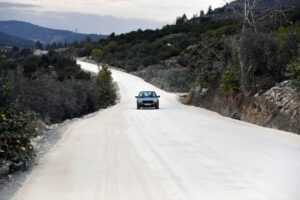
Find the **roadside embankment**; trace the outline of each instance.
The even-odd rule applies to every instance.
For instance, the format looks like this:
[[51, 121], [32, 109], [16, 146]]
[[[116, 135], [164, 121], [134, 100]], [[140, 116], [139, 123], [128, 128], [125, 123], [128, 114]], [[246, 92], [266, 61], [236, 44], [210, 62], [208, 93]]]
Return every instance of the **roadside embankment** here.
[[296, 88], [295, 89], [290, 81], [285, 81], [276, 85], [276, 86], [261, 94], [257, 94], [253, 96], [245, 96], [239, 93], [231, 92], [226, 92], [218, 90], [194, 90], [187, 95], [185, 95], [182, 99], [184, 103], [201, 107], [218, 112], [222, 115], [271, 128], [275, 128], [300, 134], [300, 95]]

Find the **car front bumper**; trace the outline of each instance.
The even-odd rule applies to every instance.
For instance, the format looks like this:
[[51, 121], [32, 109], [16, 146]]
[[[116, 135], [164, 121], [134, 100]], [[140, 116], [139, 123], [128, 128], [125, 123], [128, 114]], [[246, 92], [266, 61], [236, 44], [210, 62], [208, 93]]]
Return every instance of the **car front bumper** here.
[[155, 107], [160, 103], [156, 102], [137, 102], [137, 106], [142, 107]]

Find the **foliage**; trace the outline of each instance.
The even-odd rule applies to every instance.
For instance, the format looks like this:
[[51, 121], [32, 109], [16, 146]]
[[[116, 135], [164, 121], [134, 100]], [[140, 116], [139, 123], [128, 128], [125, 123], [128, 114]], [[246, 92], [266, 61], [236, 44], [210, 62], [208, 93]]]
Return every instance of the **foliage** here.
[[[108, 39], [89, 44], [89, 52], [93, 49], [101, 49], [102, 53], [100, 61], [124, 69], [129, 72], [144, 71], [150, 72], [149, 68], [156, 67], [164, 72], [162, 80], [166, 81], [168, 85], [176, 85], [182, 87], [182, 80], [187, 81], [184, 88], [196, 86], [220, 88], [227, 90], [236, 90], [242, 87], [240, 91], [244, 92], [261, 90], [265, 90], [286, 79], [286, 71], [289, 64], [298, 57], [299, 53], [300, 30], [299, 29], [299, 8], [288, 8], [282, 12], [270, 9], [266, 14], [258, 11], [253, 14], [259, 16], [259, 20], [255, 21], [255, 31], [243, 25], [243, 18], [230, 3], [223, 7], [213, 10], [209, 8], [208, 13], [200, 12], [200, 15], [196, 15], [191, 19], [187, 19], [187, 15], [179, 16], [174, 24], [164, 26], [162, 29], [152, 30], [140, 30], [118, 35], [112, 34]], [[184, 68], [185, 73], [181, 76], [172, 72], [180, 69]], [[176, 64], [169, 66], [164, 65], [169, 60], [176, 60]], [[91, 51], [88, 56], [96, 57]], [[235, 70], [231, 70], [230, 65], [234, 65]], [[81, 45], [81, 48], [87, 48], [86, 45]], [[189, 81], [184, 77], [190, 77]], [[190, 75], [185, 74], [187, 70]], [[236, 83], [238, 79], [241, 83]], [[190, 80], [195, 81], [192, 84]]]
[[36, 135], [35, 126], [33, 122], [33, 117], [30, 113], [19, 101], [12, 98], [12, 91], [7, 81], [0, 79], [0, 138], [0, 166], [6, 164], [10, 165], [11, 169], [16, 165], [25, 165], [33, 158], [34, 154], [34, 150], [31, 141]]
[[[200, 36], [210, 30], [214, 30], [224, 26], [228, 26], [223, 32], [227, 34], [232, 33], [229, 31], [233, 31], [234, 27], [229, 27], [237, 25], [237, 20], [233, 19], [220, 19], [216, 20], [209, 16], [196, 17], [190, 20], [187, 19], [186, 15], [182, 16], [177, 18], [177, 23], [165, 26], [161, 29], [153, 30], [140, 30], [134, 31], [124, 34], [117, 35], [113, 34], [106, 40], [103, 40], [96, 43], [92, 43], [81, 45], [73, 51], [77, 51], [77, 56], [91, 56], [95, 58], [98, 57], [98, 61], [112, 65], [116, 67], [122, 68], [129, 72], [137, 71], [137, 70], [145, 68], [149, 66], [161, 63], [161, 61], [169, 59], [172, 57], [179, 56], [182, 51], [189, 46], [197, 42], [202, 37]], [[93, 49], [101, 49], [101, 56], [95, 56], [95, 52], [93, 53]]]
[[76, 64], [76, 61], [65, 56], [59, 54], [53, 51], [50, 51], [47, 55], [39, 56], [32, 56], [34, 55], [29, 56], [24, 59], [19, 60], [18, 64], [22, 67], [26, 76], [33, 78], [37, 75], [38, 72], [42, 70], [45, 73], [51, 73], [55, 72], [58, 76], [57, 77], [58, 80], [62, 81], [66, 79], [77, 78], [75, 79], [84, 80], [89, 80], [90, 78], [90, 74], [81, 70], [80, 68], [81, 67]]
[[296, 26], [290, 25], [292, 26], [280, 27], [277, 31], [275, 37], [277, 42], [280, 47], [284, 46], [284, 44], [288, 41], [290, 37], [294, 35], [297, 39], [300, 39], [300, 26]]
[[240, 50], [241, 58], [243, 63], [243, 67], [241, 69], [241, 83], [244, 88], [253, 89], [257, 89], [257, 83], [261, 80], [265, 79], [265, 77], [270, 77], [273, 83], [283, 80], [283, 71], [280, 65], [276, 64], [277, 47], [276, 43], [273, 38], [266, 34], [260, 33], [259, 34], [248, 32], [242, 35], [240, 46]]
[[176, 25], [181, 24], [183, 24], [187, 22], [188, 20], [186, 14], [185, 14], [181, 17], [177, 17], [176, 21]]
[[39, 63], [39, 57], [37, 56], [30, 56], [25, 59], [24, 58], [23, 66], [24, 74], [28, 76], [34, 75], [32, 74], [37, 71], [39, 66], [38, 67]]
[[115, 103], [116, 98], [116, 94], [115, 87], [113, 83], [112, 74], [108, 66], [109, 65], [104, 65], [100, 71], [99, 72], [97, 78], [97, 84], [99, 87], [98, 101], [103, 103], [102, 107], [106, 107]]
[[170, 89], [174, 90], [183, 91], [189, 91], [190, 87], [191, 88], [194, 81], [194, 78], [192, 74], [188, 68], [185, 68], [181, 69], [175, 69], [169, 70], [166, 74], [166, 81], [169, 85]]
[[[115, 99], [111, 97], [117, 92], [114, 89], [113, 84], [103, 84], [107, 88], [101, 88], [100, 83], [106, 81], [97, 80], [88, 73], [84, 72], [76, 63], [76, 61], [54, 51], [50, 51], [47, 55], [39, 56], [30, 55], [29, 57], [15, 61], [3, 60], [5, 61], [0, 62], [0, 77], [7, 77], [12, 84], [12, 94], [15, 99], [22, 99], [25, 104], [42, 119], [49, 123], [57, 123], [63, 121], [63, 120], [81, 116], [95, 111], [113, 104]], [[110, 89], [111, 94], [109, 99], [106, 98], [100, 99], [101, 93]]]
[[215, 37], [219, 38], [228, 36], [232, 35], [237, 34], [240, 29], [241, 28], [239, 24], [234, 24], [236, 25], [229, 25], [223, 26], [217, 29], [213, 30], [211, 30], [207, 31], [206, 35], [209, 37]]
[[293, 9], [288, 10], [287, 15], [288, 20], [292, 22], [293, 23], [298, 23], [299, 26], [300, 14], [300, 8], [299, 6]]
[[300, 61], [298, 58], [298, 60], [290, 64], [288, 68], [288, 75], [290, 79], [292, 79], [294, 85], [299, 89], [300, 89]]
[[[105, 65], [100, 72], [98, 77], [94, 77], [89, 73], [85, 72], [76, 64], [76, 60], [70, 58], [67, 54], [50, 50], [48, 54], [40, 56], [33, 55], [32, 51], [28, 49], [20, 49], [15, 47], [11, 50], [6, 52], [0, 51], [0, 168], [8, 165], [12, 171], [22, 166], [26, 166], [35, 155], [32, 140], [36, 135], [36, 125], [34, 122], [37, 117], [47, 123], [59, 123], [66, 119], [77, 117], [90, 113], [114, 104], [116, 99], [116, 92], [110, 70]], [[89, 55], [94, 48], [94, 55], [99, 56], [100, 47], [95, 48], [92, 44], [87, 44], [83, 46]]]
[[207, 15], [208, 15], [212, 14], [213, 10], [212, 11], [212, 6], [209, 6], [207, 13]]
[[299, 46], [298, 48], [300, 41], [300, 26], [289, 26], [287, 27], [280, 27], [275, 35], [275, 38], [278, 45], [278, 56], [277, 54], [279, 64], [283, 66], [287, 66], [291, 62], [296, 59], [299, 53]]
[[220, 88], [225, 91], [237, 91], [239, 88], [239, 70], [234, 67], [231, 65], [227, 67], [227, 68], [223, 74], [221, 78]]
[[41, 50], [43, 50], [43, 46], [41, 42], [38, 40], [35, 45], [35, 48]]
[[92, 58], [96, 60], [96, 61], [100, 61], [103, 53], [102, 54], [102, 50], [98, 48], [96, 48], [92, 50]]
[[16, 74], [18, 75], [13, 75], [12, 79], [14, 80], [14, 95], [18, 96], [24, 100], [31, 110], [38, 114], [39, 117], [50, 123], [57, 123], [62, 121], [66, 119], [70, 119], [75, 117], [79, 117], [83, 115], [96, 110], [100, 107], [97, 102], [94, 93], [96, 90], [96, 85], [92, 81], [88, 81], [71, 79], [67, 79], [62, 81], [58, 81], [50, 75], [44, 74], [40, 74], [34, 79], [32, 79], [25, 77], [20, 73]]

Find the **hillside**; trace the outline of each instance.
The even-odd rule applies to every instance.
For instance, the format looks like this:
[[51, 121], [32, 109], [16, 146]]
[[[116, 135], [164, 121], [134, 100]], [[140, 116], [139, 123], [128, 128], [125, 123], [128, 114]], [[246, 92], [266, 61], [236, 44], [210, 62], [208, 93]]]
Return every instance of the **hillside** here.
[[13, 36], [3, 33], [0, 32], [0, 47], [3, 46], [16, 46], [24, 48], [24, 47], [26, 48], [30, 48], [35, 46], [33, 45], [35, 45], [33, 41], [23, 39]]
[[[84, 52], [89, 52], [88, 55], [100, 62], [124, 69], [167, 91], [188, 93], [186, 103], [208, 108], [227, 116], [266, 126], [274, 127], [300, 133], [300, 108], [294, 107], [299, 103], [293, 104], [283, 102], [299, 102], [300, 88], [299, 62], [300, 56], [300, 7], [295, 7], [292, 0], [289, 4], [284, 4], [285, 10], [279, 11], [272, 6], [267, 8], [271, 1], [267, 0], [253, 9], [253, 17], [250, 22], [244, 20], [244, 16], [237, 13], [243, 10], [236, 10], [228, 5], [211, 11], [206, 14], [188, 19], [185, 15], [178, 17], [175, 24], [168, 25], [158, 30], [140, 30], [116, 36], [112, 35], [107, 40], [83, 45], [79, 48], [73, 50], [73, 54], [80, 55]], [[276, 96], [284, 96], [285, 92], [291, 94], [284, 99], [270, 100]], [[262, 12], [265, 8], [268, 12]]]
[[84, 34], [76, 33], [69, 31], [62, 30], [58, 30], [47, 28], [42, 27], [25, 22], [17, 21], [0, 21], [0, 32], [1, 32], [14, 36], [27, 40], [36, 41], [38, 40], [45, 44], [60, 43], [66, 43], [64, 42], [71, 43], [77, 41], [79, 42], [84, 40], [88, 37], [90, 37], [93, 41], [97, 41], [100, 39], [106, 38], [107, 37], [103, 35], [89, 34]]

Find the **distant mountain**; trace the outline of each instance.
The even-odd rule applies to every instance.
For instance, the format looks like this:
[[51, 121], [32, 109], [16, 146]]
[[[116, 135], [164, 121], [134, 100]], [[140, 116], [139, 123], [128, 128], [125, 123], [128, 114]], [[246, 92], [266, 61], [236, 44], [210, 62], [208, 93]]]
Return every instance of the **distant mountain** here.
[[7, 46], [16, 46], [24, 48], [31, 48], [35, 46], [35, 44], [34, 42], [30, 40], [26, 40], [21, 38], [19, 38], [15, 36], [9, 35], [5, 33], [1, 33], [0, 31], [0, 47]]
[[60, 42], [63, 43], [67, 42], [70, 43], [77, 41], [79, 42], [84, 40], [88, 37], [89, 37], [94, 41], [96, 41], [100, 39], [104, 39], [108, 36], [103, 35], [91, 34], [82, 34], [64, 30], [59, 30], [41, 27], [30, 23], [19, 21], [0, 21], [0, 32], [5, 33], [9, 35], [15, 36], [19, 38], [27, 40], [36, 41], [38, 40], [44, 44], [50, 44], [55, 42], [58, 43]]

